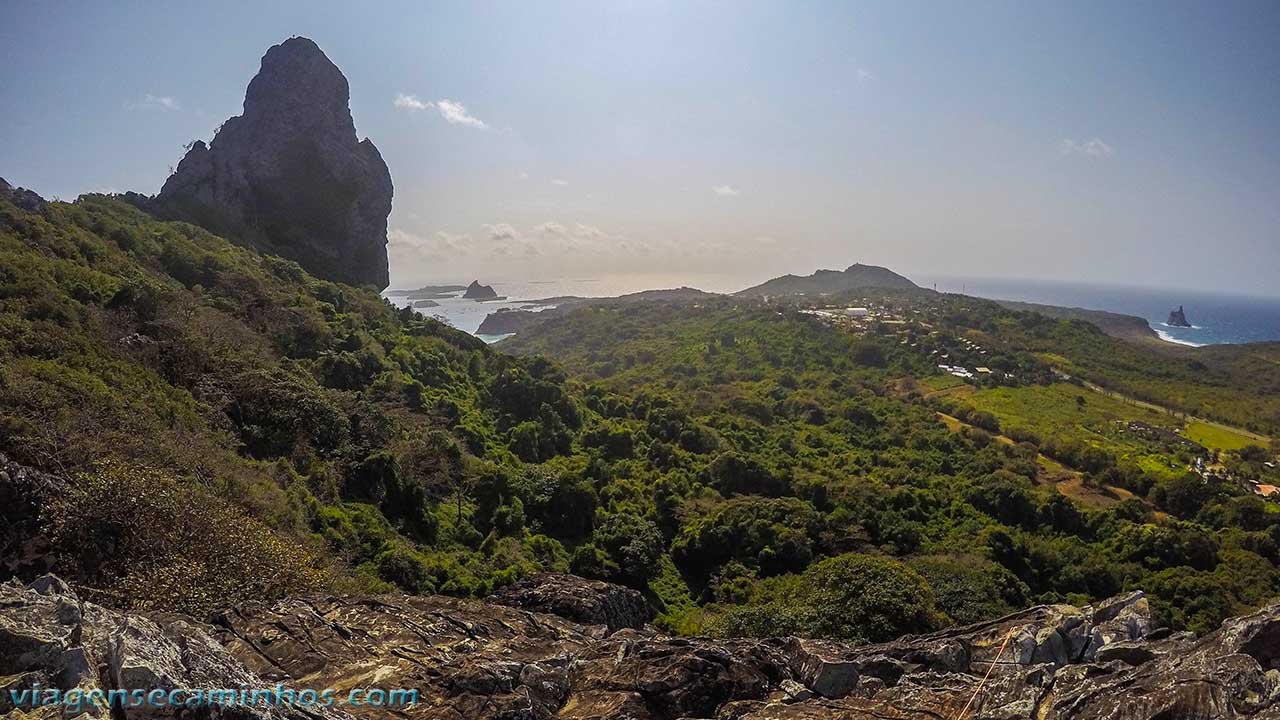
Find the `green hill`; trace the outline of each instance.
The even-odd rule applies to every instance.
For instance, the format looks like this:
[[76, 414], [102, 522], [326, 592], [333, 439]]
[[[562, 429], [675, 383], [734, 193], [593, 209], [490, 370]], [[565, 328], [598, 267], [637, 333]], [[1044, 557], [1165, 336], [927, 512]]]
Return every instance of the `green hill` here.
[[[788, 306], [738, 296], [577, 307], [514, 338], [508, 354], [358, 288], [317, 279], [290, 261], [255, 253], [189, 224], [157, 221], [120, 198], [89, 194], [72, 203], [0, 199], [0, 451], [18, 463], [63, 477], [31, 506], [6, 502], [3, 557], [23, 559], [19, 574], [55, 569], [99, 602], [139, 609], [204, 613], [239, 602], [320, 590], [375, 589], [482, 596], [530, 571], [559, 570], [626, 583], [650, 593], [665, 627], [681, 632], [792, 633], [871, 640], [999, 615], [1032, 602], [1099, 599], [1133, 586], [1147, 588], [1164, 623], [1201, 630], [1262, 601], [1279, 583], [1280, 510], [1230, 483], [1177, 474], [1152, 475], [1075, 436], [1010, 440], [992, 412], [927, 396], [939, 373], [923, 346], [975, 331], [1010, 331], [993, 366], [1012, 370], [1032, 389], [1051, 375], [1038, 343], [1074, 352], [1078, 326], [1033, 315], [950, 306], [932, 293], [901, 293], [903, 320], [849, 328]], [[1061, 490], [1064, 471], [1077, 488], [1126, 488], [1135, 496], [1123, 502], [1078, 503]], [[849, 576], [887, 588], [887, 606], [829, 591]], [[851, 610], [878, 618], [873, 626], [833, 621]], [[1240, 467], [1257, 467], [1256, 452], [1239, 450]], [[1173, 458], [1157, 438], [1139, 449]]]
[[919, 287], [908, 279], [883, 267], [858, 264], [854, 264], [842, 271], [818, 270], [807, 276], [786, 275], [774, 278], [761, 284], [738, 292], [736, 295], [758, 297], [763, 296], [772, 297], [790, 295], [823, 295], [864, 288], [885, 288], [910, 289]]

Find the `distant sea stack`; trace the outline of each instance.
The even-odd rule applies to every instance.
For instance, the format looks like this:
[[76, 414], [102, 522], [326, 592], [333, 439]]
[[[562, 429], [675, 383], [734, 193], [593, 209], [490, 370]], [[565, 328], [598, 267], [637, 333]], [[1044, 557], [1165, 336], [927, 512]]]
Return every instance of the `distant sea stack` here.
[[260, 69], [247, 88], [242, 115], [227, 119], [209, 145], [196, 140], [148, 208], [162, 217], [186, 220], [258, 250], [292, 259], [317, 276], [354, 285], [372, 285], [381, 290], [388, 286], [387, 223], [394, 188], [387, 166], [370, 139], [358, 140], [349, 106], [349, 87], [345, 77], [312, 40], [296, 36], [266, 51]]
[[883, 267], [859, 264], [853, 264], [843, 271], [819, 270], [808, 276], [783, 275], [735, 294], [746, 296], [770, 296], [828, 294], [863, 288], [918, 289], [917, 285], [908, 279]]
[[466, 299], [483, 300], [497, 299], [498, 295], [492, 286], [482, 285], [476, 280], [471, 283], [466, 289], [462, 297]]
[[1193, 327], [1187, 320], [1182, 305], [1170, 312], [1166, 323], [1168, 326], [1188, 328]]

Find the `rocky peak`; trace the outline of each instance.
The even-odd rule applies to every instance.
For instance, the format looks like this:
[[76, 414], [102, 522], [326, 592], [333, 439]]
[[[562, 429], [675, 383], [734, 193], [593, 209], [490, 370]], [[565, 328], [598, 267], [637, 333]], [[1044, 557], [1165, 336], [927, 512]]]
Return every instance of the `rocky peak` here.
[[1171, 311], [1166, 324], [1170, 326], [1179, 327], [1192, 327], [1186, 317], [1183, 306], [1179, 305], [1177, 308]]
[[297, 123], [303, 123], [309, 132], [333, 132], [355, 140], [356, 135], [349, 107], [349, 88], [346, 78], [313, 40], [301, 37], [294, 37], [269, 49], [262, 59], [260, 71], [251, 81], [246, 92], [243, 118], [269, 129], [287, 133], [298, 132]]
[[39, 212], [43, 210], [46, 204], [45, 200], [35, 192], [24, 188], [11, 186], [8, 182], [0, 177], [0, 198], [9, 201], [19, 208], [31, 212]]
[[211, 143], [195, 141], [150, 207], [161, 216], [190, 221], [250, 247], [294, 260], [315, 275], [342, 282], [385, 288], [388, 283], [386, 227], [393, 193], [391, 177], [376, 147], [367, 139], [359, 142], [349, 107], [349, 88], [346, 78], [313, 41], [296, 36], [268, 50], [246, 93], [243, 114], [226, 120]]

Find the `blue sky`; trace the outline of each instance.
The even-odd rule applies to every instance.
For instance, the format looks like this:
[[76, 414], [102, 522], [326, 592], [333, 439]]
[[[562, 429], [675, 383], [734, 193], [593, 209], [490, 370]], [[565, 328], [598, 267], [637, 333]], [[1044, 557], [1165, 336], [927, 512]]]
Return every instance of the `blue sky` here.
[[924, 275], [1004, 276], [1168, 286], [1276, 294], [1280, 256], [1280, 2], [927, 2], [264, 3], [4, 3], [0, 8], [0, 177], [63, 200], [93, 190], [156, 192], [190, 139], [209, 139], [221, 120], [240, 112], [244, 89], [267, 47], [295, 34], [314, 38], [350, 80], [357, 131], [376, 142], [397, 186], [391, 225], [392, 280], [397, 285], [429, 280], [554, 278], [609, 273], [722, 273], [730, 286], [772, 275], [866, 262]]

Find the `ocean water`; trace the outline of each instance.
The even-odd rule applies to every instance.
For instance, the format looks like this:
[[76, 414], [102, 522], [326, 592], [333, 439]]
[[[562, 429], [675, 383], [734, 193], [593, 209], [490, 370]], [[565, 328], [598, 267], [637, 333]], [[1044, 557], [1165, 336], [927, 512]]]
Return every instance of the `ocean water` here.
[[[1280, 341], [1280, 298], [1208, 293], [1194, 291], [1017, 280], [969, 278], [937, 278], [927, 280], [915, 279], [918, 284], [931, 288], [936, 281], [938, 291], [957, 292], [993, 299], [1003, 299], [1107, 311], [1143, 317], [1163, 339], [1191, 346], [1269, 341]], [[1170, 310], [1182, 305], [1191, 328], [1170, 327], [1166, 323]]]
[[[692, 287], [711, 292], [734, 292], [761, 281], [726, 275], [673, 274], [611, 274], [594, 277], [530, 280], [479, 279], [480, 283], [492, 286], [499, 296], [505, 296], [506, 300], [483, 302], [461, 298], [461, 291], [453, 297], [435, 299], [439, 307], [419, 308], [422, 313], [439, 319], [460, 330], [476, 335], [487, 342], [494, 342], [506, 336], [481, 335], [476, 332], [487, 315], [501, 308], [515, 308], [537, 310], [553, 307], [554, 303], [534, 303], [526, 302], [565, 296], [594, 297], [611, 297], [647, 290]], [[471, 279], [408, 283], [393, 288], [413, 289], [426, 285], [468, 285]], [[413, 302], [401, 295], [384, 295], [397, 306], [401, 308]]]

